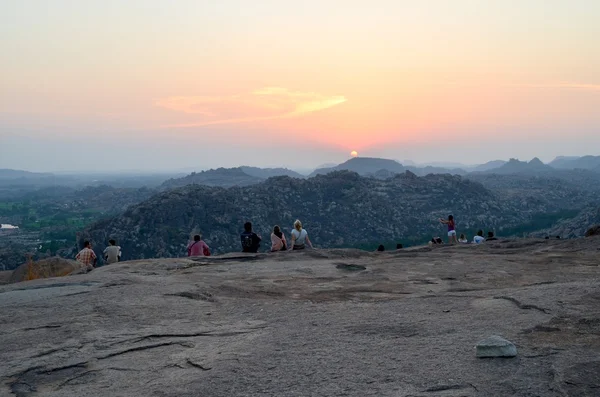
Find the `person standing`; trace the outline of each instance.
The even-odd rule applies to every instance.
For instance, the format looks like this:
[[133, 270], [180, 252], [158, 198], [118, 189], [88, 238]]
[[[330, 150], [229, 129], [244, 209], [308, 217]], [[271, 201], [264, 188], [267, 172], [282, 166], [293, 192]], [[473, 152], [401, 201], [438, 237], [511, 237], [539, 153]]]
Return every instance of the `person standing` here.
[[292, 250], [300, 250], [304, 249], [307, 244], [311, 248], [313, 248], [312, 244], [309, 240], [307, 230], [303, 229], [302, 224], [300, 220], [296, 220], [294, 223], [294, 228], [291, 232], [292, 237], [291, 238], [291, 244]]
[[200, 235], [194, 235], [194, 241], [188, 243], [187, 250], [188, 256], [192, 257], [195, 256], [210, 256], [210, 251], [208, 245], [202, 240]]
[[244, 232], [240, 235], [241, 239], [241, 243], [243, 252], [252, 253], [256, 253], [260, 247], [261, 237], [252, 231], [252, 223], [247, 221], [244, 225]]
[[84, 247], [76, 256], [76, 260], [85, 265], [88, 271], [96, 267], [97, 259], [96, 255], [92, 249], [92, 244], [88, 241], [84, 241]]
[[453, 244], [458, 243], [457, 236], [456, 237], [455, 223], [453, 215], [449, 215], [447, 220], [440, 218], [440, 222], [447, 225], [448, 227], [448, 240], [449, 244]]
[[106, 264], [111, 264], [119, 262], [121, 258], [121, 248], [120, 246], [116, 246], [116, 242], [114, 239], [110, 239], [112, 240], [109, 240], [109, 246], [104, 249], [103, 253]]

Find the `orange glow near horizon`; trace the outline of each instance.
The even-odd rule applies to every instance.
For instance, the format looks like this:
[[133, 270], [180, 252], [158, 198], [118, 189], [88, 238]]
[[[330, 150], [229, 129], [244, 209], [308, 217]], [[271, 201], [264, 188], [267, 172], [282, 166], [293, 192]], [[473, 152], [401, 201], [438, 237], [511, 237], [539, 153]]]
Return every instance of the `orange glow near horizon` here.
[[236, 136], [255, 136], [243, 142], [254, 148], [272, 142], [305, 143], [313, 148], [348, 153], [371, 153], [375, 148], [475, 141], [483, 134], [501, 133], [504, 140], [525, 136], [577, 137], [583, 140], [600, 127], [600, 55], [597, 40], [600, 35], [600, 2], [551, 2], [532, 0], [519, 5], [501, 0], [438, 0], [429, 2], [383, 1], [377, 6], [367, 2], [305, 0], [299, 8], [288, 2], [249, 2], [233, 0], [214, 2], [187, 2], [176, 7], [159, 0], [148, 0], [142, 8], [126, 1], [117, 6], [100, 1], [78, 2], [58, 0], [52, 8], [31, 9], [17, 1], [0, 5], [0, 17], [4, 21], [0, 44], [4, 55], [0, 89], [0, 128], [5, 131], [26, 130], [35, 134], [64, 134], [74, 138], [83, 131], [95, 131], [136, 141], [158, 141], [167, 138], [184, 142], [195, 135], [215, 144], [230, 145]]

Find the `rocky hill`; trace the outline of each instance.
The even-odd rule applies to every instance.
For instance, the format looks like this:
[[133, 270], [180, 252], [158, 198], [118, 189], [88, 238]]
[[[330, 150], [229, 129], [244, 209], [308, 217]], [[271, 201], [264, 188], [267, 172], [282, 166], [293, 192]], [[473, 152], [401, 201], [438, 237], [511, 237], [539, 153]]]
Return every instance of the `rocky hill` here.
[[[353, 250], [323, 250], [267, 255], [236, 255], [210, 258], [143, 260], [102, 267], [86, 274], [0, 286], [2, 333], [0, 341], [0, 395], [24, 397], [136, 396], [315, 396], [532, 397], [597, 396], [600, 389], [600, 267], [599, 238], [562, 241], [510, 240], [483, 244], [370, 253]], [[492, 335], [500, 335], [516, 345], [516, 358], [476, 358], [475, 344]]]
[[549, 165], [555, 168], [560, 169], [584, 169], [597, 171], [600, 170], [600, 156], [595, 156], [587, 155], [589, 156], [575, 157], [558, 157], [552, 161]]
[[530, 234], [535, 237], [560, 236], [563, 238], [583, 237], [591, 225], [600, 225], [600, 205], [595, 206], [589, 207], [582, 210], [575, 217], [561, 220], [549, 228], [541, 230]]
[[515, 226], [527, 221], [535, 214], [552, 211], [562, 206], [562, 202], [534, 195], [513, 197], [501, 196], [478, 183], [457, 176], [443, 175], [429, 175], [421, 178], [409, 172], [386, 180], [361, 177], [355, 173], [342, 171], [303, 180], [286, 177], [272, 178], [263, 183], [243, 188], [237, 187], [227, 189], [193, 185], [162, 193], [128, 209], [124, 214], [96, 223], [82, 234], [81, 239], [91, 238], [99, 250], [109, 238], [116, 238], [123, 249], [123, 255], [127, 259], [181, 256], [185, 254], [185, 246], [192, 232], [201, 231], [210, 247], [221, 253], [239, 250], [239, 234], [245, 221], [252, 221], [257, 231], [268, 241], [273, 225], [279, 224], [287, 232], [296, 218], [301, 219], [315, 244], [320, 247], [357, 246], [367, 243], [398, 241], [422, 242], [434, 235], [445, 235], [444, 227], [437, 220], [452, 213], [457, 219], [459, 229], [471, 235], [479, 228], [495, 230], [501, 227]]
[[459, 169], [450, 169], [442, 167], [432, 166], [428, 165], [423, 167], [411, 166], [405, 166], [394, 160], [378, 158], [360, 157], [356, 157], [336, 166], [324, 168], [318, 168], [308, 176], [313, 177], [317, 175], [322, 175], [336, 171], [350, 171], [355, 172], [362, 176], [372, 176], [378, 178], [385, 178], [390, 177], [396, 174], [400, 174], [409, 171], [419, 176], [424, 176], [430, 174], [446, 174], [465, 175], [466, 171]]
[[225, 187], [240, 186], [247, 186], [259, 183], [271, 177], [280, 176], [287, 176], [297, 178], [305, 178], [300, 174], [285, 168], [263, 168], [243, 166], [235, 168], [221, 168], [204, 171], [198, 173], [194, 172], [184, 177], [178, 178], [173, 178], [166, 181], [160, 186], [161, 190], [171, 189], [191, 185], [199, 185]]
[[537, 157], [528, 162], [522, 161], [513, 158], [499, 167], [497, 168], [489, 168], [484, 172], [503, 175], [510, 174], [527, 174], [531, 175], [546, 172], [552, 172], [553, 168], [545, 164]]
[[314, 177], [314, 176], [327, 174], [336, 171], [350, 171], [355, 172], [362, 176], [373, 174], [379, 171], [384, 170], [396, 174], [405, 172], [406, 168], [401, 164], [394, 160], [378, 158], [358, 157], [349, 160], [336, 166], [328, 168], [320, 168], [315, 170], [309, 177]]
[[240, 167], [243, 172], [251, 176], [257, 177], [263, 179], [267, 179], [272, 177], [281, 176], [288, 176], [294, 178], [305, 178], [305, 176], [297, 172], [290, 170], [286, 168], [264, 168], [245, 166]]
[[477, 172], [483, 172], [499, 168], [507, 163], [506, 161], [502, 160], [494, 160], [486, 163], [475, 166], [472, 170], [472, 171]]

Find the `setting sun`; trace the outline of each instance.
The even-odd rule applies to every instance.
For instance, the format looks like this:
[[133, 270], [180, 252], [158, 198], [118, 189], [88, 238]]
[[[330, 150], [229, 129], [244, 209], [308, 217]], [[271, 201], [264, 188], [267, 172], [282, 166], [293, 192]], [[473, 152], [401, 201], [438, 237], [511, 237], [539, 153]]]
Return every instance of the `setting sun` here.
[[358, 152], [356, 151], [352, 151], [350, 154], [351, 156], [355, 158], [356, 157], [358, 157]]

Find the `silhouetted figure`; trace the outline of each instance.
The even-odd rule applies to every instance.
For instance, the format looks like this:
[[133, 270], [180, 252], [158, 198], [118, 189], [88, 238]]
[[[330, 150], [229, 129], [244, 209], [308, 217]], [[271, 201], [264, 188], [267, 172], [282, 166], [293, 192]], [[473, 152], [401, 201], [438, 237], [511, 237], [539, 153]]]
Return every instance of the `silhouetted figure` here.
[[399, 243], [397, 243], [396, 248], [397, 250], [402, 249], [403, 249], [403, 244]]
[[382, 252], [385, 251], [385, 247], [383, 245], [379, 245], [377, 249], [378, 252]]
[[252, 231], [252, 226], [251, 222], [246, 222], [244, 225], [244, 231], [241, 235], [241, 243], [243, 251], [244, 252], [252, 253], [256, 253], [260, 247], [261, 237]]
[[491, 231], [489, 231], [487, 235], [486, 241], [493, 241], [498, 239], [495, 237], [493, 232]]

